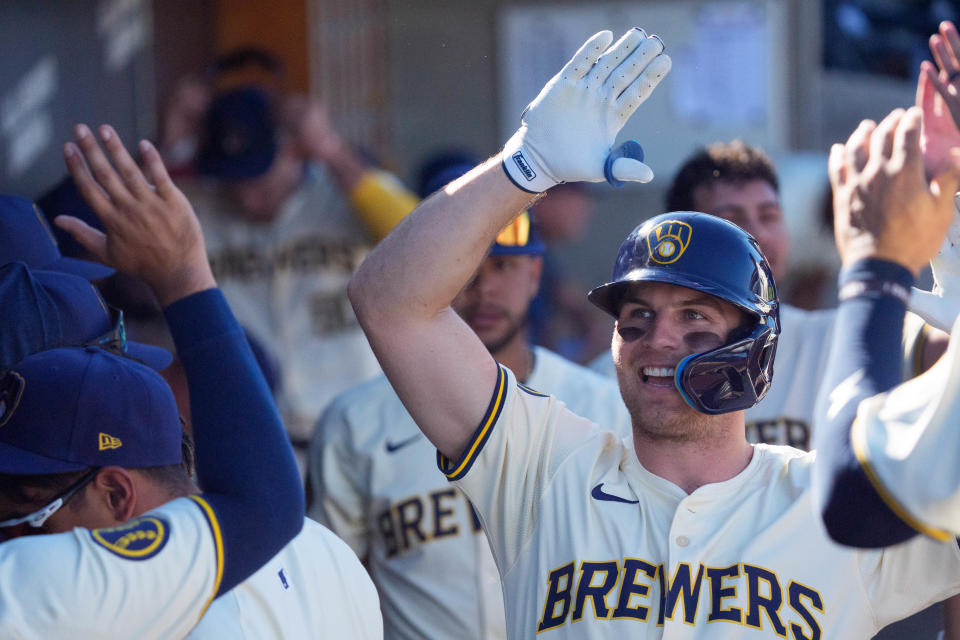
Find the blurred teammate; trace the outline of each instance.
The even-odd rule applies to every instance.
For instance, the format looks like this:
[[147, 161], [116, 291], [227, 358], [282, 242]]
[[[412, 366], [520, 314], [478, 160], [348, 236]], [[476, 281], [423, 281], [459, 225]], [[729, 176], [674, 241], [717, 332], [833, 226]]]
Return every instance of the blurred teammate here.
[[[733, 224], [702, 213], [677, 212], [659, 215], [631, 232], [620, 248], [612, 281], [591, 291], [591, 300], [617, 317], [612, 349], [622, 395], [633, 420], [633, 447], [569, 411], [554, 397], [519, 386], [513, 373], [496, 362], [449, 305], [481, 260], [497, 231], [541, 192], [563, 181], [649, 181], [653, 175], [630, 144], [611, 148], [622, 125], [670, 68], [660, 40], [633, 29], [614, 44], [610, 31], [591, 37], [525, 110], [519, 130], [495, 158], [425, 202], [372, 251], [350, 284], [351, 300], [385, 372], [416, 423], [438, 449], [438, 465], [474, 505], [489, 539], [503, 583], [509, 636], [555, 638], [691, 637], [708, 632], [711, 638], [812, 637], [870, 638], [883, 626], [960, 590], [960, 547], [923, 539], [880, 552], [846, 551], [829, 540], [813, 508], [809, 481], [815, 455], [787, 447], [747, 443], [742, 410], [758, 401], [770, 383], [779, 328], [773, 275], [755, 240]], [[916, 115], [884, 124], [888, 145], [901, 151], [920, 121]]]
[[[309, 514], [329, 526], [362, 557], [382, 594], [385, 638], [504, 638], [506, 634], [503, 600], [497, 569], [477, 516], [464, 496], [435, 469], [435, 451], [404, 408], [386, 377], [381, 376], [337, 396], [318, 423], [310, 451], [310, 476], [315, 502]], [[496, 360], [513, 371], [521, 383], [557, 394], [572, 410], [617, 430], [621, 437], [630, 436], [629, 418], [615, 385], [598, 375], [528, 341], [525, 327], [529, 305], [538, 290], [544, 247], [535, 234], [527, 213], [523, 213], [502, 231], [468, 285], [458, 295], [451, 305]], [[442, 172], [429, 190], [443, 186], [475, 165], [458, 165], [454, 173]]]
[[205, 181], [183, 185], [202, 222], [214, 274], [240, 322], [279, 363], [283, 384], [277, 401], [297, 454], [305, 457], [310, 434], [321, 411], [337, 393], [380, 372], [346, 298], [347, 280], [373, 244], [417, 203], [391, 174], [370, 168], [334, 130], [323, 104], [317, 99], [275, 94], [256, 86], [241, 86], [216, 96], [206, 113], [197, 156], [197, 167]]

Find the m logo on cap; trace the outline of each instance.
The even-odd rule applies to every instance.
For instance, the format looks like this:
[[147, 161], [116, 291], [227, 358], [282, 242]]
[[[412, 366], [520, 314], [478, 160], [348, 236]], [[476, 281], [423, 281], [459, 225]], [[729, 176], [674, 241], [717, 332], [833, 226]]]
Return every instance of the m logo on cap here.
[[122, 445], [122, 441], [118, 438], [102, 432], [99, 432], [99, 450], [101, 451], [120, 448]]
[[656, 263], [665, 265], [673, 263], [682, 256], [689, 244], [692, 234], [692, 227], [685, 222], [674, 220], [666, 220], [655, 226], [646, 236], [650, 257]]
[[20, 403], [25, 385], [23, 377], [15, 371], [6, 371], [0, 378], [0, 427], [6, 424], [12, 416]]

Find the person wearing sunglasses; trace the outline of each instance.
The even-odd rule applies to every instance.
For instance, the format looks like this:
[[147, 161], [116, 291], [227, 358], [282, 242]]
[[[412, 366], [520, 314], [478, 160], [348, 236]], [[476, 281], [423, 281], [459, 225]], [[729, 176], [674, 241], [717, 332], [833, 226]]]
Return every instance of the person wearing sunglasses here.
[[[141, 146], [146, 168], [140, 171], [111, 127], [98, 130], [111, 158], [104, 154], [89, 128], [80, 124], [64, 152], [69, 171], [105, 226], [106, 234], [71, 219], [58, 219], [98, 260], [147, 281], [161, 302], [189, 381], [198, 457], [197, 478], [204, 491], [198, 494], [183, 469], [181, 420], [170, 388], [156, 371], [128, 357], [94, 345], [51, 349], [30, 355], [0, 372], [0, 471], [7, 481], [0, 517], [7, 539], [0, 544], [0, 637], [169, 638], [186, 637], [212, 601], [252, 576], [302, 530], [304, 520], [302, 484], [276, 407], [240, 329], [217, 288], [205, 254], [200, 227], [189, 203], [171, 182], [155, 149], [145, 141]], [[10, 480], [59, 475], [46, 486]], [[47, 530], [51, 535], [13, 536]]]

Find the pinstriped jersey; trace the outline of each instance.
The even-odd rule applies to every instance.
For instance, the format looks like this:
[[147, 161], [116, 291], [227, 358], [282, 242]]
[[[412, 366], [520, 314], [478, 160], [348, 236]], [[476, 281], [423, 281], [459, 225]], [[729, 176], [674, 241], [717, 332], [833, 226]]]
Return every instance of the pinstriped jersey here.
[[218, 589], [223, 563], [219, 526], [211, 509], [202, 498], [179, 498], [118, 527], [94, 530], [76, 529], [67, 533], [19, 538], [0, 545], [0, 637], [45, 640], [52, 638], [91, 639], [142, 638], [164, 640], [184, 637], [197, 622]]
[[[310, 515], [327, 524], [365, 559], [380, 592], [384, 619], [385, 638], [421, 638], [492, 639], [505, 637], [503, 599], [499, 576], [480, 524], [467, 500], [435, 469], [435, 450], [419, 430], [385, 377], [381, 376], [336, 398], [318, 424], [310, 454], [310, 475], [315, 497]], [[615, 384], [542, 348], [534, 347], [535, 363], [528, 382], [540, 388], [548, 388], [585, 415], [608, 424], [614, 424], [622, 436], [630, 433], [629, 417]]]
[[553, 397], [518, 387], [511, 373], [503, 367], [486, 416], [459, 461], [437, 456], [441, 467], [474, 504], [489, 538], [504, 586], [508, 630], [510, 638], [686, 638], [740, 639], [777, 637], [867, 639], [886, 625], [960, 591], [960, 550], [955, 542], [941, 543], [922, 537], [880, 552], [842, 548], [829, 540], [813, 505], [809, 482], [815, 455], [784, 446], [755, 444], [749, 466], [730, 480], [701, 487], [690, 494], [641, 467], [631, 443], [571, 413]]
[[307, 518], [302, 531], [275, 556], [249, 578], [215, 600], [200, 622], [187, 637], [191, 640], [214, 638], [286, 638], [304, 640], [315, 638], [348, 638], [352, 640], [379, 640], [382, 636], [382, 622], [376, 590], [369, 576], [351, 549], [328, 529]]

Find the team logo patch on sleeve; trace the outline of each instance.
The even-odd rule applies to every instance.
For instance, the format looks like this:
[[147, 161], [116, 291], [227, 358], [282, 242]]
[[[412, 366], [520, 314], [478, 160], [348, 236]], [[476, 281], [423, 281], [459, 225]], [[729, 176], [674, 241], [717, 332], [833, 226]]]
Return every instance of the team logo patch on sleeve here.
[[655, 226], [647, 235], [649, 253], [653, 261], [660, 264], [671, 264], [680, 258], [688, 246], [692, 236], [692, 227], [685, 222], [674, 220], [666, 220]]
[[151, 516], [147, 516], [132, 520], [120, 526], [103, 529], [95, 529], [90, 532], [91, 536], [96, 543], [118, 556], [132, 560], [145, 560], [154, 556], [162, 550], [169, 538], [170, 528], [168, 523], [165, 519]]

